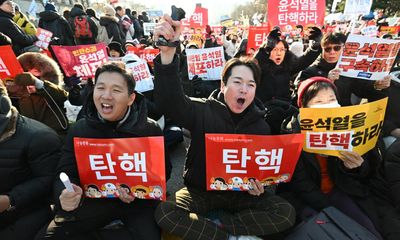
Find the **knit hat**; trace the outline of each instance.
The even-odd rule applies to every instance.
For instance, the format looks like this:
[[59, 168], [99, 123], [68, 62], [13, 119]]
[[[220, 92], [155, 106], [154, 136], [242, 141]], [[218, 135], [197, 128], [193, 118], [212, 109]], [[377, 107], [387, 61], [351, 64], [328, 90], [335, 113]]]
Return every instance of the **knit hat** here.
[[297, 103], [299, 108], [303, 107], [302, 106], [302, 101], [304, 94], [310, 86], [317, 82], [324, 82], [329, 83], [332, 87], [332, 88], [336, 90], [336, 86], [334, 84], [330, 79], [323, 77], [312, 77], [300, 83], [300, 85], [298, 89], [298, 98]]
[[45, 11], [51, 11], [56, 12], [56, 9], [54, 3], [50, 2], [48, 2], [45, 6]]
[[103, 11], [105, 15], [114, 17], [116, 13], [115, 9], [110, 5], [109, 4], [105, 4], [103, 8]]
[[121, 43], [114, 41], [113, 41], [108, 45], [108, 49], [110, 50], [114, 50], [120, 53], [120, 54], [122, 57], [125, 53], [122, 47]]

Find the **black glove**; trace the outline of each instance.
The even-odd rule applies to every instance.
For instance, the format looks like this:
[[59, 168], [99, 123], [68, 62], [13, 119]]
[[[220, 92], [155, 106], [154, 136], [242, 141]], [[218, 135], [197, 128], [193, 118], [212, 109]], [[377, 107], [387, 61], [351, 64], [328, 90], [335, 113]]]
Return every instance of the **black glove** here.
[[227, 28], [225, 26], [224, 25], [221, 30], [221, 32], [224, 36], [226, 33]]
[[314, 41], [316, 42], [320, 42], [322, 38], [323, 35], [321, 30], [317, 27], [311, 27], [311, 29], [309, 31], [309, 39]]
[[193, 96], [196, 97], [200, 97], [202, 95], [203, 89], [203, 82], [202, 78], [197, 75], [195, 75], [192, 79], [191, 84], [192, 82]]
[[279, 29], [277, 28], [276, 28], [270, 32], [267, 38], [267, 42], [262, 46], [265, 50], [267, 54], [268, 56], [274, 47], [275, 49], [276, 44], [280, 41], [281, 37], [281, 33]]

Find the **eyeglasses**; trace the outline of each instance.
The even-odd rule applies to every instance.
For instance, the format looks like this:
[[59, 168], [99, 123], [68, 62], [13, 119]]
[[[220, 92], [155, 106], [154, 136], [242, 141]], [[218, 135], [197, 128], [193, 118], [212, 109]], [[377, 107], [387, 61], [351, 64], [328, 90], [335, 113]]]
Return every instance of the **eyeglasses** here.
[[336, 45], [332, 47], [324, 47], [324, 51], [327, 52], [331, 52], [333, 50], [337, 52], [341, 50], [342, 49], [342, 45]]

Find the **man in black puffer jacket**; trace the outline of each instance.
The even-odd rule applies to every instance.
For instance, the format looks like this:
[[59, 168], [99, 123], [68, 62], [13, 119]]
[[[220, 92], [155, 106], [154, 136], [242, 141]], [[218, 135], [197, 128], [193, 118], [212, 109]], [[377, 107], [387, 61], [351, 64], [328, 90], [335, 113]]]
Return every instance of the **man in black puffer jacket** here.
[[52, 215], [50, 207], [51, 189], [56, 168], [60, 155], [61, 141], [56, 133], [48, 127], [37, 121], [21, 116], [15, 108], [11, 106], [11, 101], [8, 96], [2, 81], [0, 79], [0, 239], [8, 239], [29, 240], [33, 239], [37, 232], [43, 225], [49, 221]]
[[74, 34], [67, 20], [66, 20], [57, 12], [53, 3], [47, 3], [45, 7], [45, 11], [39, 13], [39, 17], [40, 17], [39, 21], [38, 26], [53, 33], [53, 38], [57, 38], [59, 39], [53, 40], [51, 44], [67, 46], [71, 46], [75, 45]]
[[[56, 200], [56, 217], [47, 228], [46, 233], [37, 235], [39, 239], [66, 239], [70, 237], [76, 239], [89, 239], [103, 227], [115, 220], [121, 220], [132, 238], [146, 240], [160, 240], [160, 231], [153, 217], [154, 209], [159, 201], [138, 199], [128, 194], [124, 191], [119, 190], [119, 198], [97, 199], [85, 198], [83, 202], [83, 191], [81, 187], [74, 147], [74, 138], [78, 137], [87, 138], [133, 138], [153, 136], [162, 136], [162, 132], [156, 122], [148, 118], [146, 105], [144, 97], [134, 91], [135, 83], [132, 75], [115, 63], [108, 63], [98, 68], [95, 75], [94, 91], [88, 97], [84, 107], [85, 117], [76, 122], [67, 135], [57, 173], [64, 172], [70, 177], [75, 192], [68, 192], [61, 181], [57, 179], [54, 186], [54, 195]], [[70, 219], [71, 215], [75, 218]]]
[[24, 48], [32, 46], [32, 44], [39, 39], [34, 35], [28, 35], [13, 21], [13, 17], [15, 13], [14, 4], [11, 0], [0, 0], [0, 32], [4, 34], [10, 38], [12, 42], [12, 46], [15, 54], [18, 55], [24, 52]]

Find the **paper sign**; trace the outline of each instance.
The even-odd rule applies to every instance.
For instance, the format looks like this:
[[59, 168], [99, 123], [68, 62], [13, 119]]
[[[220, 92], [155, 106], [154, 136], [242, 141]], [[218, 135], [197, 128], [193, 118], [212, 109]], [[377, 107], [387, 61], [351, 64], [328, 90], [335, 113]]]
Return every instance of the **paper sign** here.
[[141, 199], [149, 199], [166, 200], [166, 186], [163, 137], [119, 138], [121, 139], [102, 139], [80, 138], [75, 137], [74, 140], [75, 155], [78, 167], [80, 181], [86, 197], [91, 198], [113, 198], [117, 197], [116, 187], [119, 186], [126, 188], [131, 195]]
[[305, 140], [304, 151], [315, 153], [335, 156], [339, 156], [339, 151], [354, 151], [362, 155], [369, 151], [375, 146], [381, 131], [386, 110], [387, 98], [370, 103], [353, 106], [334, 108], [300, 108], [300, 120], [301, 132], [305, 134]]
[[75, 75], [78, 77], [94, 77], [96, 71], [98, 67], [108, 60], [107, 52], [104, 43], [100, 43], [92, 45], [65, 46], [52, 46], [53, 51], [57, 58], [66, 75], [66, 76], [70, 77]]
[[206, 142], [206, 172], [207, 190], [219, 190], [246, 191], [251, 189], [249, 180], [253, 179], [257, 179], [265, 186], [290, 181], [292, 176], [302, 148], [304, 136], [301, 134], [277, 135], [273, 136], [230, 134], [206, 134], [205, 138]]
[[361, 15], [369, 14], [372, 4], [373, 1], [371, 0], [346, 0], [346, 6], [345, 4], [344, 14], [347, 15], [357, 15], [363, 14]]
[[13, 51], [11, 46], [9, 45], [3, 45], [5, 46], [0, 46], [0, 79], [13, 78], [18, 74], [23, 72], [23, 70]]
[[143, 23], [143, 27], [144, 35], [146, 36], [150, 36], [154, 31], [154, 30], [156, 23]]
[[188, 69], [189, 79], [192, 79], [196, 74], [204, 80], [216, 80], [221, 79], [221, 73], [223, 69], [225, 61], [223, 51], [223, 47], [214, 47], [216, 48], [196, 49], [186, 49]]
[[37, 46], [38, 47], [44, 49], [48, 49], [49, 44], [53, 35], [53, 33], [47, 30], [41, 28], [37, 28], [37, 31], [36, 36], [40, 39], [33, 44]]
[[340, 75], [348, 77], [359, 78], [369, 80], [381, 80], [388, 75], [398, 53], [400, 46], [400, 41], [369, 37], [358, 35], [350, 35], [347, 40], [336, 67], [342, 69], [342, 71]]
[[248, 54], [253, 53], [258, 50], [258, 49], [265, 40], [266, 40], [270, 30], [269, 27], [260, 27], [250, 26], [249, 29], [248, 41], [247, 48], [247, 52]]
[[206, 27], [204, 26], [208, 25], [208, 9], [206, 8], [200, 7], [196, 7], [194, 13], [190, 16], [189, 21], [191, 27], [195, 28], [200, 27]]
[[131, 70], [136, 83], [135, 90], [141, 93], [144, 92], [149, 91], [154, 89], [153, 77], [151, 75], [146, 61], [142, 60], [137, 62], [131, 63], [126, 64], [126, 68]]

